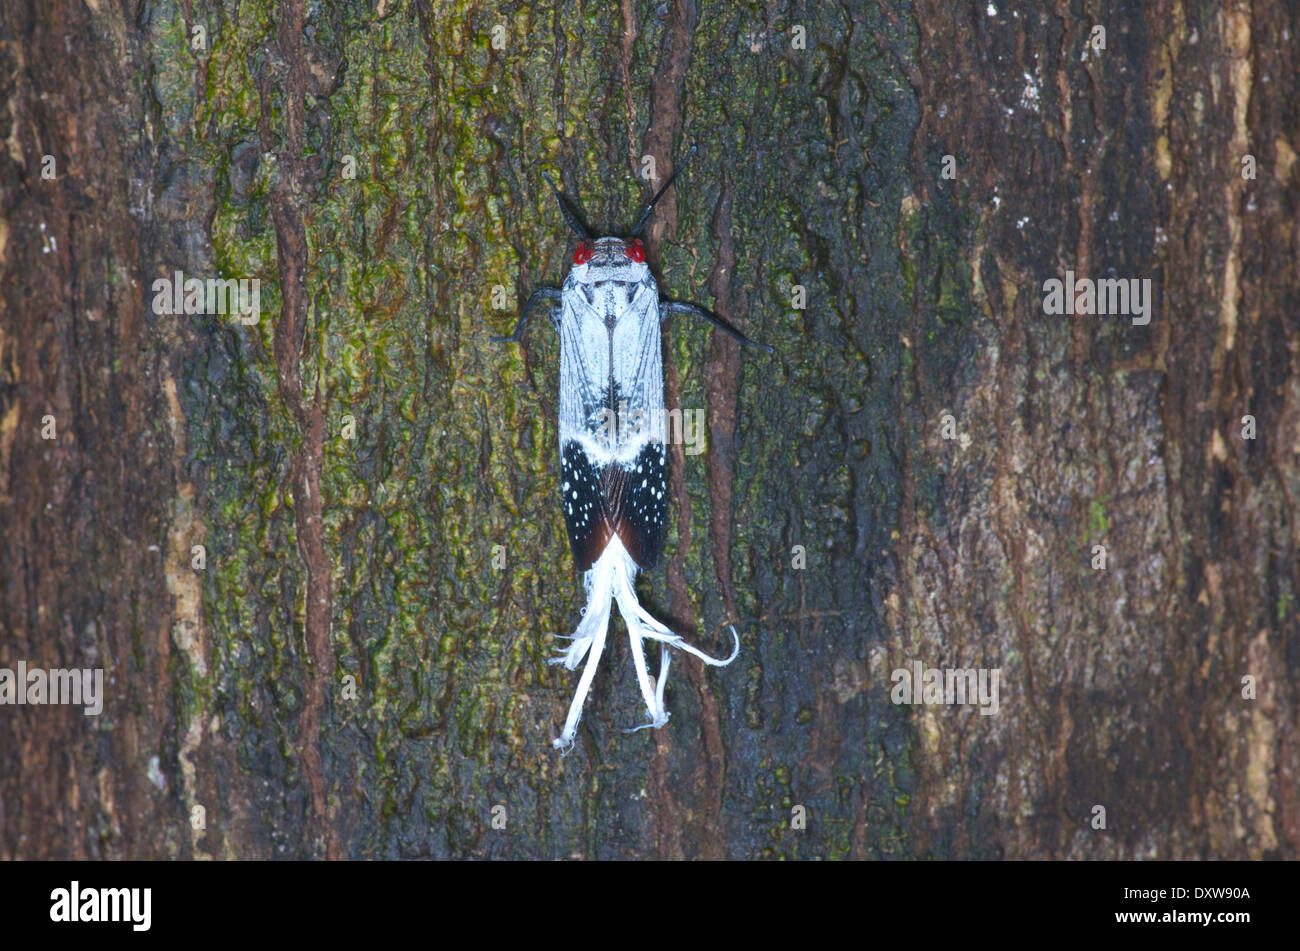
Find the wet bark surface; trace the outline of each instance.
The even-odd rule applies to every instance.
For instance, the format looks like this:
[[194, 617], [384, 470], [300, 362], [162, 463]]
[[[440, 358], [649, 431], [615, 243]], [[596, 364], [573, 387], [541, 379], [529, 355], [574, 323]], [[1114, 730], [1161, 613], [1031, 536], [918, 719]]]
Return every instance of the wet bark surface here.
[[[0, 706], [0, 857], [1293, 858], [1299, 847], [1296, 605], [1300, 428], [1296, 7], [1285, 2], [721, 4], [304, 3], [104, 3], [5, 5], [0, 20], [0, 667], [104, 667], [107, 699], [98, 718], [68, 706]], [[671, 447], [666, 555], [637, 587], [644, 605], [707, 652], [726, 652], [733, 622], [743, 637], [740, 658], [719, 670], [679, 656], [668, 686], [668, 727], [627, 734], [644, 716], [621, 620], [615, 620], [571, 756], [552, 751], [578, 676], [550, 664], [583, 606], [557, 502], [558, 340], [538, 319], [521, 345], [491, 345], [535, 286], [561, 283], [573, 246], [540, 173], [549, 169], [599, 232], [626, 230], [657, 181], [693, 143], [700, 151], [656, 212], [646, 246], [665, 296], [702, 302], [778, 352], [767, 357], [682, 316], [665, 324], [666, 401], [705, 420], [706, 453]], [[892, 672], [914, 664], [1001, 670], [1000, 709], [892, 703]], [[1045, 313], [1044, 281], [1078, 277], [1151, 279], [1151, 320]], [[154, 281], [184, 276], [260, 280], [260, 320], [157, 312]]]

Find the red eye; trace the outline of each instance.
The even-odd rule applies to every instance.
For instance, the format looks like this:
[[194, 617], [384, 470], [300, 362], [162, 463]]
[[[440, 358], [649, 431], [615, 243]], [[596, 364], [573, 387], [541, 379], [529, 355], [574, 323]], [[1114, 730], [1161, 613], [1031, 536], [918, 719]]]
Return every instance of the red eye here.
[[639, 239], [633, 239], [625, 244], [625, 253], [628, 259], [636, 263], [643, 263], [645, 260], [645, 252], [642, 244]]
[[593, 250], [590, 242], [584, 241], [577, 246], [575, 251], [573, 261], [575, 265], [579, 265], [587, 263], [593, 256]]

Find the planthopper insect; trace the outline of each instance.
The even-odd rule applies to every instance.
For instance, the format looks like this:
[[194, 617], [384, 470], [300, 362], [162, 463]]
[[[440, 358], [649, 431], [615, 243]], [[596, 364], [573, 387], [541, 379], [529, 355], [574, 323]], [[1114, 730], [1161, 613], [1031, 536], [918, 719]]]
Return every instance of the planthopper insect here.
[[[696, 150], [694, 146], [642, 212], [627, 237], [594, 237], [547, 176], [566, 222], [580, 239], [563, 288], [543, 287], [532, 292], [510, 337], [492, 336], [493, 342], [520, 341], [530, 314], [537, 307], [546, 307], [561, 338], [559, 421], [561, 503], [573, 556], [583, 576], [588, 603], [568, 649], [553, 661], [573, 670], [588, 656], [563, 729], [553, 745], [565, 753], [572, 747], [582, 708], [604, 648], [613, 600], [617, 602], [629, 632], [633, 663], [651, 722], [633, 729], [658, 728], [668, 721], [663, 696], [670, 663], [669, 648], [681, 649], [716, 667], [730, 664], [739, 652], [739, 638], [733, 626], [734, 649], [725, 661], [706, 655], [652, 617], [638, 602], [634, 584], [638, 571], [653, 568], [660, 554], [667, 507], [665, 420], [660, 325], [673, 312], [703, 317], [744, 344], [770, 352], [700, 305], [662, 300], [646, 260], [641, 235], [657, 202], [670, 188]], [[657, 680], [650, 679], [643, 644], [645, 639], [660, 641], [660, 668]]]

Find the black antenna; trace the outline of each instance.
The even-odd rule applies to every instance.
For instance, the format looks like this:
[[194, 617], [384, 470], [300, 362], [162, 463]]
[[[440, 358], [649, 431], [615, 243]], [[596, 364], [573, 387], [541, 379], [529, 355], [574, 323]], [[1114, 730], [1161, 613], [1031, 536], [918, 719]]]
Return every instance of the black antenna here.
[[542, 174], [555, 196], [560, 207], [563, 217], [570, 228], [583, 240], [591, 240], [593, 236], [579, 217], [570, 207], [549, 176], [544, 170]]
[[673, 184], [677, 177], [684, 171], [686, 166], [697, 150], [698, 146], [692, 146], [685, 155], [678, 163], [673, 173], [665, 184], [651, 200], [638, 219], [628, 237], [636, 237], [641, 234], [656, 204]]

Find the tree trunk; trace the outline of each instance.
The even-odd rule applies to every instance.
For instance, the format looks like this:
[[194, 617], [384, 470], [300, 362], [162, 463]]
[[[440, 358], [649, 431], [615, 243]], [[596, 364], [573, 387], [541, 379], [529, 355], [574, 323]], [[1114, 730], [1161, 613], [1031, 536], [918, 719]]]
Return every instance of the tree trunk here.
[[[1283, 0], [1034, 3], [668, 4], [452, 5], [402, 0], [24, 3], [0, 11], [0, 300], [0, 667], [104, 668], [106, 701], [99, 717], [72, 706], [0, 706], [0, 858], [849, 857], [1163, 858], [1297, 856], [1297, 545], [1300, 541], [1300, 253], [1296, 238], [1300, 10]], [[561, 282], [573, 247], [541, 171], [551, 169], [600, 233], [626, 230], [656, 181], [692, 143], [700, 152], [658, 209], [646, 244], [666, 297], [700, 301], [778, 351], [772, 358], [679, 316], [665, 324], [666, 402], [707, 420], [707, 453], [671, 447], [666, 555], [638, 589], [649, 610], [709, 652], [726, 652], [734, 621], [743, 651], [730, 668], [676, 662], [665, 729], [625, 733], [644, 718], [621, 622], [616, 621], [571, 756], [552, 751], [578, 676], [549, 664], [584, 603], [557, 505], [558, 340], [539, 319], [520, 346], [491, 345], [533, 287]], [[1000, 707], [895, 704], [893, 671], [914, 665], [1000, 670]], [[1045, 281], [1087, 278], [1150, 279], [1151, 318], [1051, 314]], [[258, 278], [261, 319], [160, 313], [155, 281]]]

